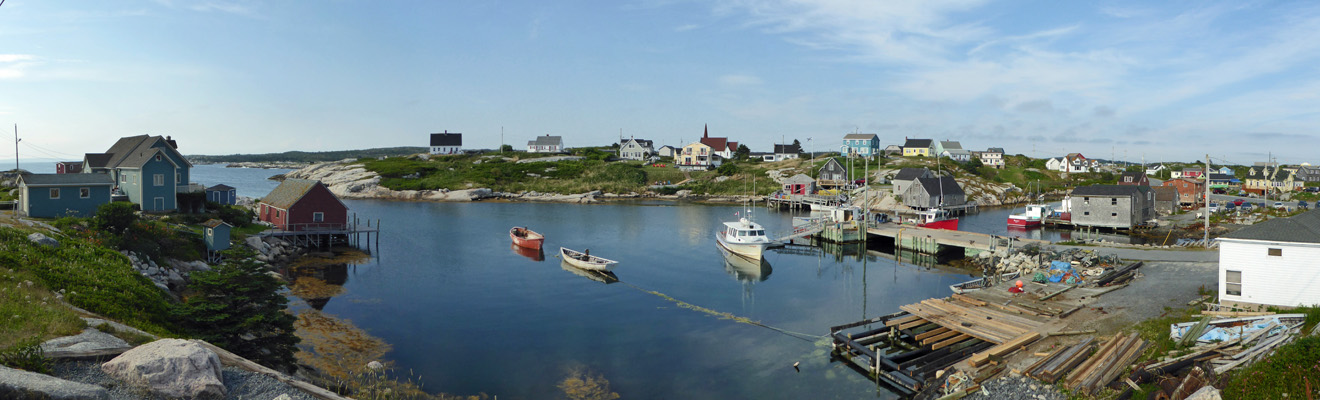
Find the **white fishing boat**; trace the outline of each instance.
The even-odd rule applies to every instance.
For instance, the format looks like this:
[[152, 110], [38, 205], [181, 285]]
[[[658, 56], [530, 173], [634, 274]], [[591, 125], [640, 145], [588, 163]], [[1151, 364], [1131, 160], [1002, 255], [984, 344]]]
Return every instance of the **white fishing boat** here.
[[[952, 285], [948, 286], [954, 293], [961, 294], [985, 288], [997, 283], [997, 282], [993, 282], [987, 277], [984, 277]], [[1017, 278], [1020, 274], [1017, 272], [1010, 273], [1002, 274], [998, 277], [998, 282], [1003, 282]]]
[[584, 269], [598, 271], [610, 271], [618, 262], [589, 254], [589, 250], [581, 252], [561, 247], [561, 257], [572, 266]]
[[723, 222], [724, 228], [716, 232], [717, 244], [723, 249], [738, 256], [754, 260], [760, 260], [766, 248], [772, 244], [772, 240], [767, 236], [763, 227], [747, 218], [741, 218], [738, 222]]
[[1032, 227], [1041, 225], [1044, 218], [1052, 214], [1054, 210], [1049, 204], [1028, 204], [1023, 213], [1015, 213], [1010, 215], [1007, 219], [1008, 226], [1027, 227]]

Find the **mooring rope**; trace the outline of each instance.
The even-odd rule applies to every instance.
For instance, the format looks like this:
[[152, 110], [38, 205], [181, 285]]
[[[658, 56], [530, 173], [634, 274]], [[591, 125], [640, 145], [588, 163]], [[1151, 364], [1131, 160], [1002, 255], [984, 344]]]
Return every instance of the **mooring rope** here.
[[735, 322], [756, 326], [772, 330], [796, 339], [811, 342], [826, 338], [822, 335], [814, 335], [796, 332], [768, 325], [739, 316], [730, 313], [718, 311], [689, 303], [672, 297], [663, 293], [642, 288], [627, 282], [620, 281], [618, 282], [641, 292], [651, 294], [676, 304], [681, 308], [697, 311], [723, 319], [731, 320]]

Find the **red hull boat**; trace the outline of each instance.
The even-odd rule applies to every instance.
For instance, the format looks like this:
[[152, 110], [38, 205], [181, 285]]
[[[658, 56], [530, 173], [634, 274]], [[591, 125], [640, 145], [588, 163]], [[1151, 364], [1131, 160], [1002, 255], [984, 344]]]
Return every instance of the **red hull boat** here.
[[525, 227], [515, 227], [510, 230], [509, 235], [514, 244], [521, 247], [532, 249], [541, 249], [544, 240], [544, 236]]

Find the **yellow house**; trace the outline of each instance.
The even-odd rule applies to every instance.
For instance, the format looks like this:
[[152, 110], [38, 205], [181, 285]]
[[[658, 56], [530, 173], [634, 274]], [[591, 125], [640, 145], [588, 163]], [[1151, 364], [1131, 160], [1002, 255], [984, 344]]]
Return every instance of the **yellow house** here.
[[928, 157], [932, 155], [932, 139], [912, 139], [908, 138], [903, 148], [903, 156], [908, 157], [919, 156]]
[[721, 162], [720, 156], [716, 154], [713, 148], [700, 142], [694, 142], [683, 147], [675, 156], [675, 162], [680, 170], [707, 170], [718, 166]]

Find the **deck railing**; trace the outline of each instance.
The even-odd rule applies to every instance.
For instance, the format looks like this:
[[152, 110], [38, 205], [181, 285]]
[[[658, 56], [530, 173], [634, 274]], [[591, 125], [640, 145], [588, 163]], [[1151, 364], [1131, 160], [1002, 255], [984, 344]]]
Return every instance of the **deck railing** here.
[[334, 223], [323, 222], [319, 223], [310, 223], [290, 224], [276, 225], [275, 228], [287, 231], [308, 231], [312, 232], [317, 231], [338, 231], [347, 229], [347, 225], [343, 223]]
[[176, 185], [176, 193], [190, 193], [201, 192], [205, 190], [205, 186], [204, 186], [199, 183], [190, 183], [186, 184], [180, 184]]

